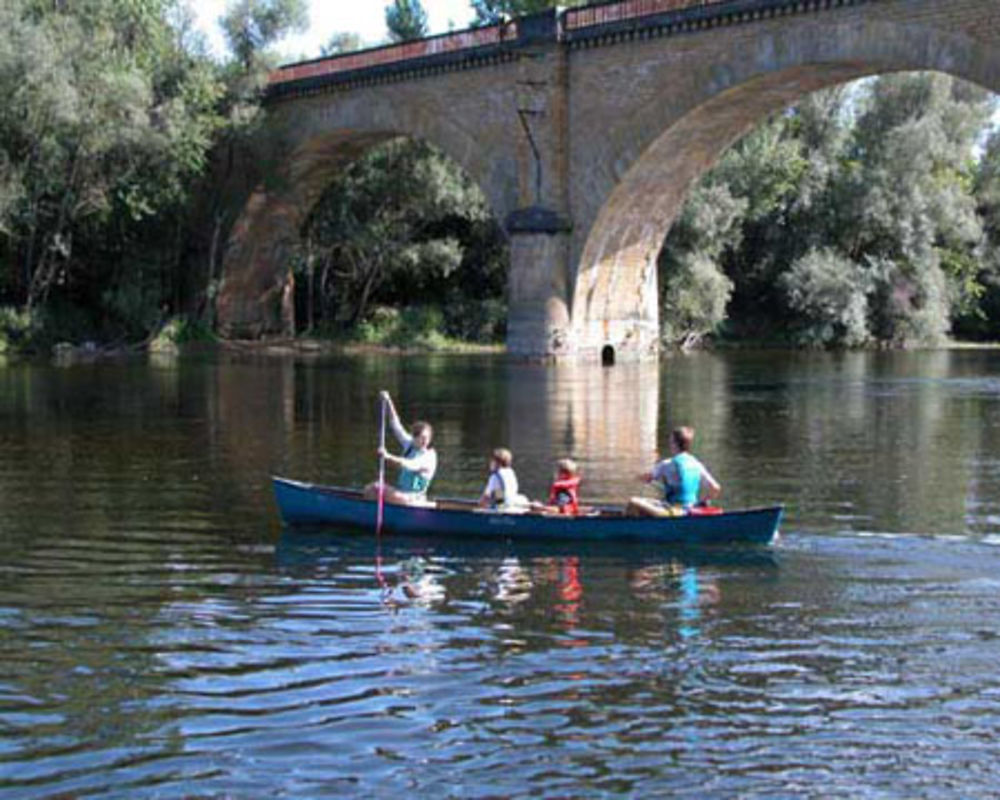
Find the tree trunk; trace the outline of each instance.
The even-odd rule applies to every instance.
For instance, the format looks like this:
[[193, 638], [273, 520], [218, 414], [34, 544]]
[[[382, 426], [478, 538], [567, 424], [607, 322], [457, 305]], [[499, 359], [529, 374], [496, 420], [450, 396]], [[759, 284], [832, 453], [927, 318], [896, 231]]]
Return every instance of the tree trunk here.
[[281, 322], [283, 335], [289, 338], [294, 338], [295, 334], [295, 316], [294, 293], [295, 280], [293, 271], [289, 269], [282, 289], [281, 302]]
[[[73, 196], [75, 183], [80, 162], [79, 148], [72, 153], [68, 181], [59, 205], [59, 211], [55, 225], [48, 239], [48, 244], [44, 247], [30, 284], [27, 305], [29, 310], [46, 301], [57, 271], [57, 261], [52, 251], [61, 239], [70, 217], [70, 203]], [[69, 261], [72, 249], [72, 238], [70, 235], [63, 256]]]
[[377, 265], [368, 270], [363, 284], [361, 296], [351, 321], [352, 326], [357, 324], [364, 318], [364, 314], [367, 308], [368, 300], [371, 293], [377, 280], [379, 271]]
[[306, 332], [311, 334], [314, 324], [314, 303], [315, 281], [315, 255], [313, 251], [312, 238], [308, 237], [306, 243], [306, 256], [308, 283], [307, 284], [307, 309]]
[[214, 219], [208, 259], [204, 298], [203, 318], [207, 325], [214, 328], [215, 320], [215, 306], [214, 285], [219, 246], [224, 218], [222, 213], [217, 211]]

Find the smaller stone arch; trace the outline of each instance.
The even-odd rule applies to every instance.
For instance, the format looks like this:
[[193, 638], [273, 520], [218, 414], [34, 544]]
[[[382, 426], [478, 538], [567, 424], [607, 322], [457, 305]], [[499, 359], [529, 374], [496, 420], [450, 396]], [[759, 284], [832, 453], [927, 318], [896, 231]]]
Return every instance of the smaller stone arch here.
[[457, 162], [479, 184], [498, 217], [503, 220], [517, 205], [517, 172], [513, 141], [504, 149], [502, 131], [484, 135], [480, 127], [489, 121], [463, 107], [463, 102], [483, 102], [472, 93], [460, 94], [457, 102], [448, 103], [448, 92], [421, 93], [394, 84], [351, 92], [292, 99], [270, 107], [250, 162], [260, 173], [246, 199], [235, 198], [240, 211], [231, 230], [223, 258], [223, 281], [215, 304], [220, 332], [226, 337], [257, 337], [294, 328], [280, 299], [288, 294], [289, 264], [303, 222], [334, 175], [376, 145], [401, 135], [426, 140]]

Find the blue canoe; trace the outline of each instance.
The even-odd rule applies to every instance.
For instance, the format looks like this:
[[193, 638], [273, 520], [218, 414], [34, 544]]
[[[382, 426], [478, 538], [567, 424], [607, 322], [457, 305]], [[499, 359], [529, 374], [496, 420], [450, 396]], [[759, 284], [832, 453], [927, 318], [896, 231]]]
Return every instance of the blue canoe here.
[[[781, 506], [756, 508], [712, 514], [671, 517], [626, 517], [621, 508], [596, 507], [591, 514], [574, 517], [536, 513], [513, 514], [484, 511], [471, 502], [456, 500], [438, 500], [433, 507], [416, 507], [385, 504], [383, 532], [422, 536], [502, 537], [512, 539], [550, 539], [585, 541], [626, 540], [700, 545], [739, 542], [769, 544], [776, 535], [783, 511]], [[376, 503], [355, 490], [306, 483], [275, 477], [272, 482], [282, 521], [289, 526], [340, 526], [373, 531], [376, 523]]]

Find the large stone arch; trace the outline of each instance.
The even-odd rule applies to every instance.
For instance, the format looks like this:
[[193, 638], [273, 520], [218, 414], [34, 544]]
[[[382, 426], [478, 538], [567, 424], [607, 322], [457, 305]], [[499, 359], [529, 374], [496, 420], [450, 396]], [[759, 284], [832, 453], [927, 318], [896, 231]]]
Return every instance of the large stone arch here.
[[457, 73], [452, 79], [457, 85], [446, 90], [420, 91], [420, 83], [379, 85], [354, 91], [312, 95], [270, 105], [248, 165], [255, 173], [248, 196], [236, 200], [241, 210], [231, 230], [223, 257], [222, 282], [216, 304], [220, 331], [227, 336], [253, 336], [290, 330], [290, 286], [288, 268], [304, 219], [337, 172], [380, 143], [400, 135], [425, 140], [455, 160], [480, 187], [498, 218], [503, 219], [518, 206], [516, 138], [497, 121], [506, 116], [497, 111], [510, 103], [504, 91], [486, 94], [461, 85], [468, 73]]
[[[801, 19], [744, 26], [747, 35], [726, 36], [723, 47], [712, 60], [662, 39], [629, 45], [630, 57], [642, 62], [642, 70], [623, 69], [620, 53], [613, 67], [585, 50], [587, 62], [575, 73], [570, 107], [582, 110], [570, 120], [573, 131], [592, 129], [597, 120], [619, 120], [610, 130], [605, 123], [598, 135], [575, 138], [570, 174], [573, 216], [576, 227], [571, 252], [576, 269], [571, 306], [573, 338], [580, 353], [596, 353], [606, 346], [641, 353], [655, 350], [659, 327], [656, 282], [656, 257], [692, 183], [709, 168], [728, 147], [772, 113], [789, 106], [812, 91], [869, 75], [908, 70], [937, 70], [1000, 92], [1000, 50], [967, 34], [917, 24], [867, 18], [855, 13], [842, 21]], [[602, 81], [607, 104], [594, 103], [594, 85]], [[608, 86], [607, 70], [617, 71], [621, 86]], [[578, 94], [592, 98], [587, 106], [575, 105]]]

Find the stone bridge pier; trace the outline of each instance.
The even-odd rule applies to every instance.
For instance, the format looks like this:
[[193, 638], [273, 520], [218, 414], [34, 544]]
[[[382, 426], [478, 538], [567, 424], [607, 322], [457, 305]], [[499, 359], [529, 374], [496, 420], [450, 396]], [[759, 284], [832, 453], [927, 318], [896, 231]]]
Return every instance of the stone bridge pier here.
[[334, 175], [369, 148], [399, 134], [426, 139], [456, 160], [480, 186], [509, 237], [508, 351], [528, 357], [640, 359], [656, 355], [659, 332], [656, 258], [689, 188], [734, 141], [772, 114], [816, 90], [869, 75], [906, 70], [937, 70], [1000, 92], [1000, 3], [994, 0], [623, 0], [520, 18], [512, 22], [282, 67], [272, 75], [263, 127], [240, 214], [226, 245], [217, 313], [223, 335], [260, 335], [293, 329], [288, 266], [303, 219]]

